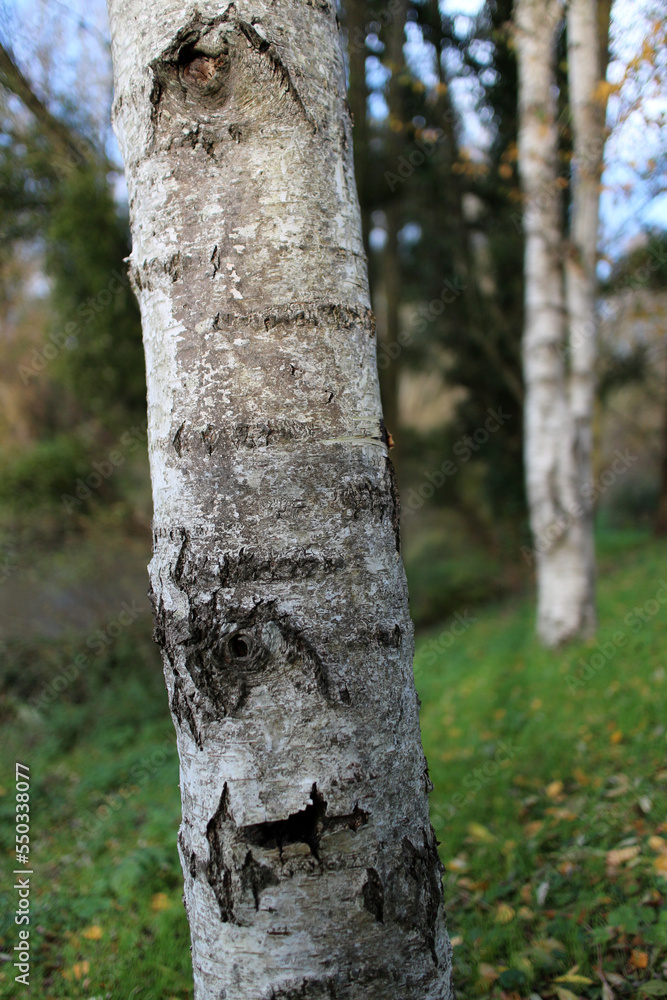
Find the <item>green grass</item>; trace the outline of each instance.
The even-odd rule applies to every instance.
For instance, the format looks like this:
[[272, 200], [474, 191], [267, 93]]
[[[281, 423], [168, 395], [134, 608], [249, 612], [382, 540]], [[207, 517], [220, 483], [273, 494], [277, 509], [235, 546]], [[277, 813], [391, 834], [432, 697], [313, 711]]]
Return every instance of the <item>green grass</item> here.
[[[667, 920], [663, 903], [667, 892], [666, 753], [666, 693], [667, 603], [638, 623], [627, 615], [654, 599], [667, 572], [667, 547], [631, 533], [603, 538], [600, 587], [600, 633], [594, 642], [550, 654], [533, 641], [533, 603], [527, 598], [468, 612], [478, 619], [458, 638], [451, 631], [451, 620], [419, 638], [415, 669], [422, 706], [423, 737], [434, 785], [432, 815], [447, 870], [444, 878], [459, 1000], [625, 998], [667, 995]], [[115, 1000], [184, 1000], [192, 996], [188, 929], [181, 901], [181, 875], [175, 844], [179, 815], [177, 761], [160, 668], [141, 633], [79, 689], [75, 683], [41, 718], [15, 697], [0, 700], [3, 753], [0, 838], [5, 873], [13, 869], [13, 760], [30, 764], [33, 880], [31, 938], [33, 953], [31, 997], [73, 999], [110, 996]], [[0, 950], [7, 955], [15, 945], [14, 894], [10, 889], [0, 907]], [[19, 996], [10, 962], [0, 964], [0, 998]], [[580, 661], [590, 661], [600, 644], [612, 653], [579, 684]], [[619, 649], [612, 638], [619, 631], [626, 637]]]
[[[667, 856], [660, 851], [667, 835], [665, 794], [667, 790], [665, 650], [667, 646], [667, 604], [652, 603], [658, 591], [666, 602], [667, 546], [650, 542], [637, 547], [636, 534], [604, 539], [599, 596], [600, 629], [595, 641], [552, 654], [541, 649], [533, 638], [533, 608], [529, 601], [477, 612], [477, 621], [445, 650], [438, 651], [438, 636], [450, 643], [447, 631], [435, 630], [419, 642], [415, 669], [422, 706], [423, 737], [434, 785], [432, 815], [447, 870], [444, 881], [450, 932], [455, 942], [455, 974], [459, 998], [492, 997], [635, 997], [667, 995], [667, 911]], [[635, 606], [644, 610], [645, 622], [632, 614]], [[593, 662], [598, 670], [583, 667], [602, 648]], [[627, 848], [620, 856], [608, 852]]]

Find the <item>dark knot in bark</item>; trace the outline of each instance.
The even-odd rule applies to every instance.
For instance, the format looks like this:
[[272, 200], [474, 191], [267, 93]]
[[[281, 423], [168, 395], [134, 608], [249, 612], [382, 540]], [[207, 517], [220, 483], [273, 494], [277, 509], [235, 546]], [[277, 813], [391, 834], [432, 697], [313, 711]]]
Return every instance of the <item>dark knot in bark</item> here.
[[188, 46], [181, 50], [179, 54], [179, 76], [186, 89], [200, 97], [214, 98], [222, 96], [223, 91], [230, 67], [230, 59], [227, 49], [217, 56], [206, 55]]

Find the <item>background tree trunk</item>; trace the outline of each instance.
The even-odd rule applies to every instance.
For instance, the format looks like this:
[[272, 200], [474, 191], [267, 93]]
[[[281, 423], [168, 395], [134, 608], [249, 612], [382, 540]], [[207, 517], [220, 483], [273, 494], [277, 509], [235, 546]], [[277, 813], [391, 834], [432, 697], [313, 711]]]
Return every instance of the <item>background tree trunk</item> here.
[[[582, 509], [582, 556], [586, 564], [590, 590], [587, 600], [594, 609], [595, 591], [594, 509], [592, 501], [584, 487], [593, 481], [593, 433], [597, 347], [596, 275], [600, 179], [602, 174], [606, 101], [600, 99], [598, 87], [604, 76], [606, 65], [600, 40], [608, 38], [610, 3], [596, 0], [570, 0], [567, 11], [568, 88], [573, 147], [571, 188], [570, 237], [568, 251], [565, 256], [565, 280], [568, 321], [569, 371], [569, 404], [573, 422], [575, 459]], [[589, 630], [595, 627], [595, 613], [587, 615]]]
[[524, 194], [525, 266], [525, 320], [523, 349], [525, 388], [525, 458], [528, 500], [536, 563], [538, 596], [537, 631], [544, 643], [553, 647], [576, 636], [590, 635], [595, 629], [594, 568], [591, 518], [587, 510], [577, 453], [577, 430], [570, 404], [565, 363], [565, 310], [562, 263], [563, 244], [558, 171], [558, 144], [555, 97], [555, 40], [561, 13], [560, 0], [517, 0], [515, 11], [519, 78], [519, 164]]
[[398, 535], [398, 500], [381, 424], [374, 334], [352, 161], [351, 125], [345, 107], [344, 71], [335, 11], [329, 4], [244, 2], [226, 7], [206, 2], [186, 10], [177, 0], [109, 0], [116, 85], [115, 122], [127, 169], [133, 238], [131, 271], [141, 304], [148, 375], [149, 443], [154, 502], [154, 555], [150, 569], [156, 621], [179, 748], [183, 813], [179, 842], [191, 926], [196, 1000], [319, 998], [419, 1000], [450, 998], [450, 950], [444, 927], [440, 863], [428, 813], [429, 779], [421, 747], [412, 666], [413, 640]]

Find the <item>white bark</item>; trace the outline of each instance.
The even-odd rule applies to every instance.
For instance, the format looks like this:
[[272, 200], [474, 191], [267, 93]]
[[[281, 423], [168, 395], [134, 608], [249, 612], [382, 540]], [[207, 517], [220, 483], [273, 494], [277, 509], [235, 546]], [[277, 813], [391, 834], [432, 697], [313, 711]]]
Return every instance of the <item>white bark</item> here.
[[[570, 0], [567, 11], [568, 85], [573, 148], [571, 183], [571, 213], [568, 251], [565, 255], [565, 279], [568, 325], [569, 367], [569, 402], [573, 423], [575, 460], [584, 510], [582, 517], [585, 529], [582, 541], [590, 579], [594, 580], [595, 564], [593, 533], [593, 505], [582, 486], [593, 481], [592, 449], [595, 396], [595, 367], [597, 351], [596, 274], [600, 182], [603, 162], [605, 106], [596, 93], [603, 71], [600, 58], [600, 23], [605, 5], [597, 0]], [[607, 2], [606, 9], [607, 31], [609, 6]]]
[[445, 931], [438, 855], [428, 816], [428, 775], [421, 747], [412, 668], [413, 639], [398, 543], [398, 505], [378, 399], [374, 334], [352, 165], [351, 133], [335, 9], [326, 0], [185, 4], [178, 0], [110, 0], [116, 90], [115, 123], [126, 164], [133, 236], [131, 271], [141, 305], [148, 373], [149, 441], [155, 512], [151, 583], [181, 766], [183, 818], [179, 839], [192, 941], [196, 1000], [290, 1000], [296, 997], [395, 1000], [450, 998], [450, 948]]
[[519, 164], [524, 194], [525, 268], [525, 309], [523, 353], [525, 385], [525, 460], [528, 500], [536, 560], [538, 598], [537, 631], [546, 646], [555, 646], [576, 636], [589, 635], [595, 627], [594, 576], [592, 525], [577, 455], [578, 437], [584, 430], [577, 428], [571, 406], [565, 360], [565, 310], [562, 261], [563, 247], [561, 203], [557, 167], [558, 145], [555, 96], [555, 42], [562, 11], [560, 0], [517, 0], [515, 11], [519, 83]]

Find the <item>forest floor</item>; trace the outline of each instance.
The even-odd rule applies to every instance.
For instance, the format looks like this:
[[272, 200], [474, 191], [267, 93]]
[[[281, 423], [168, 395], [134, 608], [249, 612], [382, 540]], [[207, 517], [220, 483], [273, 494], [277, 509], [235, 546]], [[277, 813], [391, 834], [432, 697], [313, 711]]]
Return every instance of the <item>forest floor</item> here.
[[[534, 641], [531, 598], [516, 598], [480, 609], [469, 607], [419, 638], [414, 670], [422, 703], [423, 739], [435, 788], [430, 800], [445, 867], [444, 884], [459, 1000], [553, 1000], [667, 997], [667, 674], [667, 544], [626, 532], [602, 539], [599, 588], [600, 632], [594, 641], [549, 654]], [[159, 662], [149, 636], [148, 615], [143, 615], [115, 640], [91, 655], [79, 677], [38, 712], [15, 694], [0, 697], [0, 739], [4, 747], [0, 794], [0, 849], [5, 857], [0, 932], [0, 998], [20, 996], [11, 959], [19, 930], [12, 919], [17, 897], [8, 876], [14, 865], [14, 760], [30, 766], [31, 880], [31, 987], [28, 996], [74, 1000], [183, 1000], [192, 996], [188, 929], [181, 901], [181, 874], [175, 846], [179, 811], [177, 760]], [[55, 654], [46, 637], [28, 652], [45, 663], [68, 663], [62, 638]], [[5, 650], [19, 692], [24, 651], [12, 645]]]

